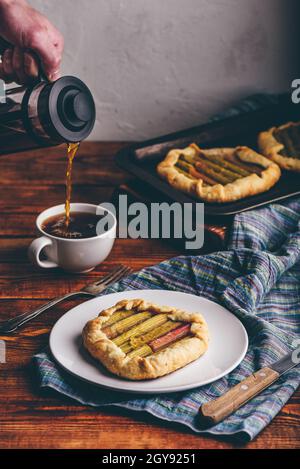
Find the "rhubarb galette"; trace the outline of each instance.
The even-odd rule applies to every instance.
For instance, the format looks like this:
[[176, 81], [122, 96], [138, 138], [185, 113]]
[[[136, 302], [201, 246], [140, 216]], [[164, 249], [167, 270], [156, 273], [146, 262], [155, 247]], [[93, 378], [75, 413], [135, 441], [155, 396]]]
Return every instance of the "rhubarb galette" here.
[[207, 325], [202, 315], [196, 312], [192, 313], [166, 306], [161, 306], [139, 299], [123, 300], [115, 305], [101, 312], [97, 318], [88, 322], [83, 331], [83, 343], [91, 355], [102, 363], [108, 370], [117, 375], [134, 380], [152, 379], [172, 372], [199, 358], [208, 349], [208, 330]]
[[267, 131], [259, 133], [258, 142], [260, 150], [264, 155], [277, 163], [282, 168], [286, 170], [296, 171], [300, 171], [300, 123], [289, 122], [279, 127], [273, 127]]
[[272, 187], [279, 179], [281, 172], [278, 165], [247, 147], [241, 146], [234, 148], [225, 148], [201, 149], [195, 144], [191, 144], [187, 148], [171, 150], [157, 168], [158, 175], [167, 180], [170, 185], [184, 192], [194, 195], [207, 202], [230, 202], [266, 191]]

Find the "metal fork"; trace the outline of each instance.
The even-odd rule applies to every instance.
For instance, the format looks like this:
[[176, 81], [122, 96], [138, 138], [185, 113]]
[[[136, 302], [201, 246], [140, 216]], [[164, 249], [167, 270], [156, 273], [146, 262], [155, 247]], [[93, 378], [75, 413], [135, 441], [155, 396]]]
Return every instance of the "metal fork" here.
[[0, 333], [4, 334], [13, 332], [26, 323], [35, 318], [53, 306], [67, 299], [77, 296], [85, 296], [94, 297], [106, 289], [111, 284], [132, 273], [132, 269], [126, 266], [120, 265], [98, 281], [87, 285], [82, 289], [78, 291], [68, 293], [60, 297], [54, 299], [30, 313], [24, 313], [14, 318], [4, 321], [0, 323]]

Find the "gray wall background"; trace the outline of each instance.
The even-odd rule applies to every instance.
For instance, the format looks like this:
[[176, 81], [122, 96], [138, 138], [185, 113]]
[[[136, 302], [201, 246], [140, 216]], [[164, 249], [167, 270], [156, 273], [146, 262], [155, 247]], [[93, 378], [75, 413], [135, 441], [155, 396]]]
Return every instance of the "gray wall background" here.
[[274, 92], [287, 90], [293, 78], [298, 77], [297, 36], [297, 4], [300, 0], [29, 0], [31, 4], [47, 15], [65, 35], [65, 54], [63, 64], [63, 74], [75, 74], [89, 85], [94, 95], [97, 108], [97, 122], [90, 139], [96, 140], [140, 140], [198, 124], [243, 96], [256, 92]]

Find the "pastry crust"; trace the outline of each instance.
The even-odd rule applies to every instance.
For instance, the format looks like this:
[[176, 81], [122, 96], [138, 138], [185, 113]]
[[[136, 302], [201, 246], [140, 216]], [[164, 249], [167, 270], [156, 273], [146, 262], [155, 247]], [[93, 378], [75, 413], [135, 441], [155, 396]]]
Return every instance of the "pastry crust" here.
[[[160, 306], [141, 299], [134, 299], [132, 300], [122, 300], [115, 305], [101, 312], [98, 317], [88, 322], [83, 329], [83, 341], [84, 345], [91, 355], [105, 366], [108, 370], [117, 375], [133, 380], [153, 379], [170, 373], [184, 366], [198, 358], [207, 350], [209, 338], [207, 325], [203, 317], [200, 313], [192, 313], [165, 306]], [[187, 337], [176, 342], [157, 352], [145, 357], [137, 356], [130, 358], [111, 340], [107, 336], [102, 330], [110, 317], [118, 310], [134, 310], [135, 313], [148, 311], [154, 314], [166, 314], [169, 320], [180, 321], [191, 324], [190, 330], [192, 337]]]
[[[191, 144], [187, 148], [171, 150], [166, 157], [157, 167], [157, 171], [160, 176], [168, 181], [169, 184], [175, 188], [187, 193], [198, 197], [204, 201], [220, 203], [225, 202], [231, 202], [269, 190], [280, 178], [281, 172], [278, 165], [251, 149], [245, 146], [239, 146], [235, 148], [218, 148], [201, 150], [196, 144]], [[244, 176], [226, 184], [217, 183], [213, 185], [208, 185], [201, 179], [192, 178], [178, 171], [175, 166], [180, 156], [185, 155], [192, 157], [201, 157], [202, 154], [208, 157], [235, 157], [243, 164], [251, 163], [262, 168], [261, 174], [257, 174], [254, 172], [247, 176]]]
[[279, 154], [285, 148], [284, 144], [280, 142], [276, 139], [275, 132], [279, 130], [283, 130], [294, 126], [298, 127], [300, 123], [289, 122], [279, 127], [273, 127], [266, 131], [260, 133], [258, 137], [258, 145], [261, 152], [267, 157], [278, 164], [281, 168], [289, 171], [293, 171], [300, 172], [300, 159], [286, 156]]

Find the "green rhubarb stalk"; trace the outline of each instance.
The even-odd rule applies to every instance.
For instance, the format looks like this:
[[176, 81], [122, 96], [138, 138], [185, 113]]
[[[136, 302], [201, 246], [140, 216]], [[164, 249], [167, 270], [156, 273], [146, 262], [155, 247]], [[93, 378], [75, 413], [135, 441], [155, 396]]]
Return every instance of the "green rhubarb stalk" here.
[[206, 165], [217, 173], [220, 174], [225, 177], [232, 182], [233, 181], [241, 177], [242, 176], [213, 162], [208, 159], [203, 159], [202, 161], [198, 161], [195, 163], [196, 169], [198, 165], [201, 167], [200, 165]]
[[116, 345], [120, 346], [129, 340], [131, 337], [145, 333], [156, 327], [158, 327], [164, 323], [168, 319], [166, 314], [150, 314], [150, 318], [135, 326], [125, 332], [112, 340]]
[[150, 348], [149, 345], [145, 345], [137, 349], [135, 349], [129, 353], [128, 353], [127, 357], [129, 358], [140, 357], [145, 357], [153, 353], [152, 352], [151, 346]]
[[108, 338], [113, 339], [119, 336], [125, 332], [132, 329], [132, 327], [137, 325], [141, 323], [147, 319], [151, 317], [151, 313], [147, 312], [140, 312], [121, 320], [114, 324], [110, 326], [103, 328], [103, 332], [107, 335]]
[[190, 175], [189, 171], [190, 169], [190, 165], [189, 165], [183, 161], [179, 160], [178, 160], [175, 166], [176, 166], [177, 170], [180, 172], [184, 173], [185, 176], [191, 179], [195, 179]]
[[189, 176], [193, 179], [202, 179], [206, 184], [210, 185], [214, 185], [218, 183], [218, 181], [216, 181], [204, 174], [196, 170], [194, 166], [193, 165], [188, 163], [182, 159], [180, 158], [175, 166], [179, 167], [178, 166], [183, 169], [184, 167], [184, 171], [188, 171], [189, 172]]
[[163, 335], [178, 327], [181, 323], [177, 321], [177, 322], [170, 320], [163, 324], [159, 327], [152, 330], [145, 334], [143, 334], [139, 336], [134, 336], [130, 339], [130, 343], [133, 348], [138, 348], [145, 344], [149, 343], [150, 341]]
[[204, 157], [214, 162], [231, 171], [239, 176], [243, 177], [251, 175], [251, 171], [245, 169], [240, 166], [229, 161], [228, 161], [221, 156], [215, 155], [210, 156], [204, 155]]
[[135, 312], [131, 310], [129, 311], [118, 311], [112, 314], [112, 315], [105, 323], [105, 327], [110, 326], [121, 320], [133, 315], [134, 313]]
[[234, 181], [236, 178], [229, 177], [226, 175], [214, 170], [214, 169], [205, 163], [201, 162], [197, 162], [195, 165], [197, 170], [198, 169], [206, 175], [212, 178], [219, 183], [223, 184], [227, 184]]

